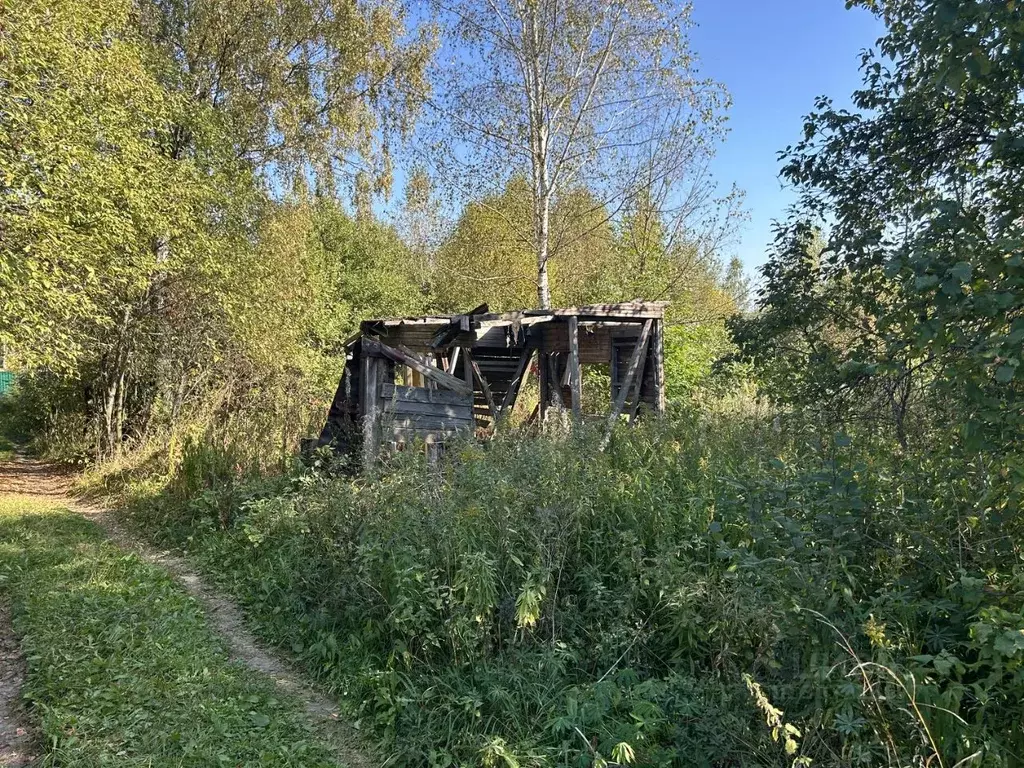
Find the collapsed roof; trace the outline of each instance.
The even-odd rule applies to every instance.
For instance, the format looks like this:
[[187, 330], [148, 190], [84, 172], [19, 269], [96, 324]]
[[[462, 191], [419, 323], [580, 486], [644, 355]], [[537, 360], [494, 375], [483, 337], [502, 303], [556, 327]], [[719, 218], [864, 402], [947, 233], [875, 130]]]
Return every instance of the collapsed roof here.
[[496, 428], [513, 412], [524, 383], [532, 374], [539, 383], [539, 401], [529, 419], [544, 423], [553, 410], [581, 420], [583, 364], [608, 365], [611, 383], [608, 431], [624, 412], [633, 421], [644, 406], [656, 413], [664, 411], [663, 326], [666, 302], [634, 302], [490, 313], [486, 304], [462, 314], [364, 320], [358, 333], [346, 342], [346, 366], [318, 442], [361, 457], [364, 464], [373, 463], [384, 445], [400, 448], [420, 442], [435, 447], [452, 435], [477, 428]]

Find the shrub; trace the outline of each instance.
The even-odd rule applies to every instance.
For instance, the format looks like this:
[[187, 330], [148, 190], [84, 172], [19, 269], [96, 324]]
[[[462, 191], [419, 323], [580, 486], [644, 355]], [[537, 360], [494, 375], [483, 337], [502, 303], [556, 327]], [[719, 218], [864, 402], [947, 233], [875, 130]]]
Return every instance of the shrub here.
[[466, 442], [450, 450], [439, 469], [426, 468], [415, 454], [399, 455], [372, 478], [354, 481], [308, 472], [252, 483], [231, 481], [230, 515], [193, 513], [226, 487], [209, 487], [186, 508], [168, 496], [136, 507], [136, 520], [175, 531], [220, 582], [241, 598], [266, 636], [294, 653], [313, 675], [349, 700], [353, 713], [409, 765], [501, 764], [512, 765], [596, 764], [603, 761], [693, 765], [786, 764], [811, 758], [816, 765], [904, 764], [937, 756], [949, 767], [977, 752], [986, 765], [1010, 765], [1024, 747], [1017, 724], [1024, 718], [1021, 563], [999, 463], [942, 446], [905, 456], [868, 437], [822, 439], [797, 426], [776, 428], [752, 410], [745, 415], [681, 414], [664, 423], [617, 435], [607, 453], [596, 452], [594, 435], [541, 438], [509, 433], [484, 444]]

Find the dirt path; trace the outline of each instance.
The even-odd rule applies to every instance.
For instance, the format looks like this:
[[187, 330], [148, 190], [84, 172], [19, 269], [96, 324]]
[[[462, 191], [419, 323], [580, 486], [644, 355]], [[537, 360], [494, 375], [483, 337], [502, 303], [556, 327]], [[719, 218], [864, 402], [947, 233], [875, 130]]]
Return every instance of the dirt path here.
[[[117, 545], [166, 570], [202, 605], [214, 630], [219, 634], [231, 659], [270, 677], [280, 689], [301, 701], [319, 736], [326, 739], [334, 749], [339, 762], [350, 768], [371, 768], [382, 764], [362, 742], [361, 737], [338, 717], [339, 708], [336, 702], [311, 688], [286, 661], [263, 647], [245, 626], [240, 609], [229, 599], [207, 586], [196, 572], [178, 555], [149, 547], [128, 532], [108, 510], [76, 499], [70, 493], [74, 475], [46, 463], [19, 456], [12, 460], [0, 462], [0, 495], [23, 495], [58, 502], [96, 522]], [[17, 696], [24, 673], [23, 666], [7, 664], [5, 637], [10, 637], [16, 655], [18, 650], [7, 622], [5, 635], [5, 614], [0, 604], [0, 662], [14, 671], [9, 682], [6, 671], [0, 673], [0, 767], [28, 765], [28, 760], [7, 762], [5, 740], [8, 726], [23, 737], [22, 751], [28, 742], [23, 723], [13, 718], [17, 713]], [[7, 707], [14, 705], [9, 717]]]
[[0, 599], [0, 766], [7, 768], [21, 768], [30, 764], [34, 758], [32, 735], [26, 723], [19, 696], [25, 673], [25, 665], [18, 642], [11, 627], [9, 609], [4, 601]]

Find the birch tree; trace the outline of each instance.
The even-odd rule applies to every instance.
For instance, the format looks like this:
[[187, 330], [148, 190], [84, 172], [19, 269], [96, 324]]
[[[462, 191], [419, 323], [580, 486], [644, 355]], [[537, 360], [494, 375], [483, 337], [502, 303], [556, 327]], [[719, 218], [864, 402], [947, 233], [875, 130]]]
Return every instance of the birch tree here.
[[522, 233], [535, 254], [537, 299], [541, 307], [551, 306], [550, 263], [580, 229], [575, 222], [564, 221], [565, 233], [553, 226], [551, 213], [558, 196], [584, 187], [596, 195], [597, 205], [615, 218], [646, 188], [669, 186], [685, 199], [686, 184], [706, 181], [706, 163], [722, 130], [727, 96], [721, 86], [699, 76], [689, 47], [690, 5], [658, 0], [441, 0], [436, 7], [446, 36], [435, 77], [434, 126], [446, 137], [447, 165], [442, 166], [443, 177], [477, 200], [500, 188], [512, 173], [522, 173], [530, 182], [532, 205], [530, 231]]

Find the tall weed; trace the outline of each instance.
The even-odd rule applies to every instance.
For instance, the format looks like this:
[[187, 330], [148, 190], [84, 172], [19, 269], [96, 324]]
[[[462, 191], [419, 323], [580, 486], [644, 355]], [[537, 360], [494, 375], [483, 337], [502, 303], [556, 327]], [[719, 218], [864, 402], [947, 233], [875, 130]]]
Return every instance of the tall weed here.
[[1008, 512], [1003, 469], [994, 459], [960, 453], [953, 442], [907, 455], [873, 436], [822, 435], [794, 420], [774, 421], [756, 408], [683, 413], [618, 435], [604, 454], [588, 432], [542, 438], [511, 432], [485, 443], [465, 442], [450, 449], [440, 467], [430, 468], [414, 453], [397, 455], [371, 477], [352, 481], [316, 470], [245, 479], [230, 452], [186, 454], [167, 493], [134, 506], [135, 520], [191, 549], [212, 575], [241, 599], [266, 637], [293, 653], [321, 682], [344, 696], [362, 725], [379, 735], [403, 765], [593, 765], [612, 763], [704, 765], [1015, 765], [1024, 751], [1024, 621], [1024, 568], [1018, 548], [1020, 522]]

